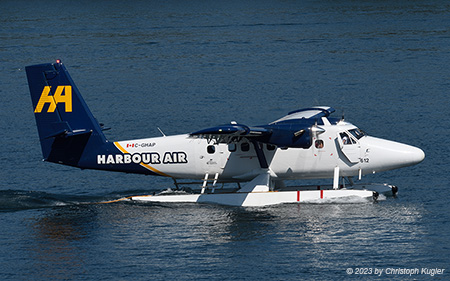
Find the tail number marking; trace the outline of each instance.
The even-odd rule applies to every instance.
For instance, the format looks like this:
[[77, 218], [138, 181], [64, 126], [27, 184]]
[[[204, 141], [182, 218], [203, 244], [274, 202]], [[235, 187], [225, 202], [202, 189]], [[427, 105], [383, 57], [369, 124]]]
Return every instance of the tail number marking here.
[[58, 86], [54, 94], [55, 95], [51, 95], [51, 86], [45, 86], [42, 92], [39, 100], [35, 109], [34, 113], [41, 113], [45, 104], [48, 103], [50, 104], [47, 110], [47, 114], [48, 113], [54, 112], [58, 103], [65, 103], [65, 112], [72, 112], [72, 86]]

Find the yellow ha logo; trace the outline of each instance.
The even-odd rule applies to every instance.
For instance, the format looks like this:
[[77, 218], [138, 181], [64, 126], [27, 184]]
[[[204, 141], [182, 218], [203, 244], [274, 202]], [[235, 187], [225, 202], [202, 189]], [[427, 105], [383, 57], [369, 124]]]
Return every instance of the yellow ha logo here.
[[[54, 94], [55, 95], [50, 95], [51, 91], [50, 92], [51, 86], [45, 86], [43, 90], [37, 105], [35, 109], [34, 113], [41, 113], [45, 104], [48, 103], [50, 104], [48, 108], [47, 112], [54, 112], [58, 103], [65, 103], [65, 112], [72, 112], [72, 86], [58, 86]], [[63, 94], [64, 91], [64, 96]]]

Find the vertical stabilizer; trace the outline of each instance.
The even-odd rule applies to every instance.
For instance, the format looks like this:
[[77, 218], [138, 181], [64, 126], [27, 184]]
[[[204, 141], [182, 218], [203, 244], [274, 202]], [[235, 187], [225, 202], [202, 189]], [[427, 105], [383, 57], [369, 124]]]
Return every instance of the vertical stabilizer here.
[[94, 151], [107, 142], [100, 126], [90, 111], [70, 76], [64, 65], [59, 60], [55, 63], [35, 65], [26, 67], [26, 70], [31, 97], [42, 149], [44, 160], [73, 166], [78, 166], [83, 154]]

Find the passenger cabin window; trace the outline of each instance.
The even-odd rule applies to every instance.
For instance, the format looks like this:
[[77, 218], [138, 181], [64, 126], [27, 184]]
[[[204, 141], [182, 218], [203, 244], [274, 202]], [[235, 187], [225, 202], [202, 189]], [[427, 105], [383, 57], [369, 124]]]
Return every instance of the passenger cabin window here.
[[230, 143], [229, 145], [228, 143], [228, 148], [229, 152], [235, 152], [237, 149], [237, 147], [235, 143]]
[[267, 149], [268, 151], [272, 151], [276, 149], [276, 146], [271, 144], [267, 144]]
[[207, 146], [207, 152], [210, 154], [214, 154], [215, 152], [215, 146], [211, 145]]
[[241, 144], [241, 150], [244, 152], [249, 151], [250, 147], [249, 143], [244, 142], [244, 143]]
[[341, 133], [340, 134], [341, 138], [344, 145], [350, 145], [355, 143], [355, 141], [351, 138], [350, 137], [347, 133], [343, 132]]
[[315, 147], [318, 149], [322, 149], [324, 146], [324, 144], [323, 140], [316, 140], [315, 143]]

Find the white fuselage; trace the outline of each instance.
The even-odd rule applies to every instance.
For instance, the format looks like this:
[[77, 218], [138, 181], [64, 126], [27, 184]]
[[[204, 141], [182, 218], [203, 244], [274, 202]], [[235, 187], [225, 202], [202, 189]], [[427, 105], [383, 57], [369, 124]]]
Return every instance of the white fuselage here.
[[[320, 126], [324, 131], [313, 136], [313, 144], [309, 149], [295, 148], [281, 148], [263, 144], [263, 151], [268, 163], [271, 176], [275, 180], [333, 178], [335, 168], [339, 166], [339, 176], [357, 176], [409, 166], [421, 162], [424, 158], [423, 151], [415, 147], [391, 141], [363, 135], [353, 124], [342, 121], [333, 126], [326, 118], [322, 118], [325, 124]], [[247, 142], [245, 138], [241, 142], [228, 144], [222, 143], [216, 144], [212, 141], [187, 135], [170, 136], [115, 142], [116, 147], [129, 157], [128, 161], [140, 162], [142, 166], [157, 174], [174, 178], [197, 179], [203, 179], [206, 174], [217, 175], [219, 181], [247, 181], [256, 177], [262, 170], [254, 147], [252, 143]], [[98, 160], [106, 164], [113, 164], [124, 159], [110, 159], [104, 158]]]

